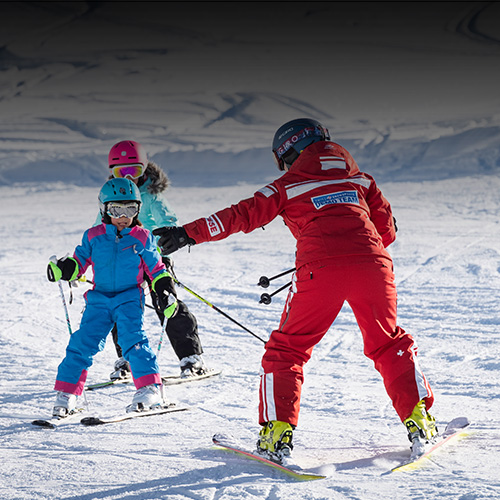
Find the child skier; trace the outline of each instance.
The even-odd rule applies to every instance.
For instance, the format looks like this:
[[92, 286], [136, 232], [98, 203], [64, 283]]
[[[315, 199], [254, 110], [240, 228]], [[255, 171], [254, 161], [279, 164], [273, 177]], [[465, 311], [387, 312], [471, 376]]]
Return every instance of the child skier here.
[[[165, 198], [163, 194], [169, 185], [169, 179], [163, 170], [147, 157], [146, 151], [140, 143], [130, 140], [117, 142], [110, 150], [108, 157], [108, 162], [111, 178], [127, 178], [136, 184], [139, 189], [142, 200], [140, 218], [144, 227], [150, 231], [159, 227], [176, 226], [178, 222], [177, 217]], [[177, 308], [166, 324], [165, 330], [175, 353], [179, 360], [182, 379], [204, 374], [207, 370], [202, 355], [203, 351], [202, 346], [198, 333], [198, 327], [196, 319], [183, 301], [177, 299]], [[127, 377], [129, 368], [127, 361], [122, 357], [122, 350], [118, 342], [117, 325], [112, 330], [113, 338], [119, 359], [115, 363], [115, 370], [110, 376], [112, 380]], [[151, 289], [151, 297], [161, 323], [164, 324], [164, 317], [162, 309], [158, 305], [155, 291]], [[167, 271], [173, 275], [173, 262], [167, 255], [163, 255], [162, 260], [166, 267]], [[176, 292], [173, 280], [170, 280], [169, 293], [176, 297]], [[100, 216], [97, 222], [100, 223]]]
[[64, 417], [75, 410], [77, 397], [83, 393], [88, 368], [92, 365], [94, 355], [104, 348], [106, 338], [114, 324], [119, 325], [119, 342], [123, 349], [123, 355], [130, 364], [137, 391], [126, 411], [138, 411], [153, 408], [163, 403], [160, 387], [161, 379], [155, 355], [150, 347], [143, 328], [144, 293], [141, 285], [145, 271], [150, 277], [159, 301], [167, 317], [175, 311], [175, 298], [168, 294], [170, 276], [166, 271], [150, 232], [142, 227], [138, 219], [141, 202], [139, 190], [133, 182], [123, 178], [106, 181], [99, 194], [99, 205], [103, 223], [85, 231], [81, 244], [75, 250], [73, 256], [48, 263], [47, 276], [50, 281], [66, 280], [72, 281], [83, 275], [90, 264], [93, 270], [94, 287], [85, 294], [86, 306], [79, 328], [70, 338], [65, 357], [59, 366], [54, 389], [58, 391], [53, 411], [53, 416]]
[[259, 452], [276, 461], [281, 461], [292, 450], [292, 436], [298, 420], [304, 364], [309, 360], [314, 347], [326, 333], [346, 301], [351, 305], [363, 337], [365, 355], [370, 358], [381, 375], [387, 392], [397, 413], [406, 426], [412, 446], [420, 447], [437, 433], [434, 418], [426, 411], [432, 406], [434, 398], [431, 389], [419, 367], [415, 340], [397, 325], [396, 305], [397, 300], [391, 255], [384, 249], [395, 240], [396, 229], [389, 202], [383, 196], [372, 177], [362, 172], [348, 151], [331, 141], [327, 129], [315, 120], [306, 118], [289, 121], [278, 129], [273, 140], [273, 151], [278, 168], [285, 174], [249, 198], [206, 218], [202, 218], [178, 228], [164, 228], [154, 231], [164, 252], [171, 253], [184, 246], [223, 239], [239, 231], [247, 233], [265, 225], [280, 214], [297, 241], [296, 270], [278, 329], [271, 333], [262, 362], [259, 414], [259, 421], [262, 426], [257, 445]]

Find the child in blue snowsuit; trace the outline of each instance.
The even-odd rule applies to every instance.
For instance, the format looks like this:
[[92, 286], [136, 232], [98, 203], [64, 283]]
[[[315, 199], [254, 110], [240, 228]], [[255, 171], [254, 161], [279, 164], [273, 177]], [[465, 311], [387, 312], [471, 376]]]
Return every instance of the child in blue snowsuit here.
[[86, 306], [79, 329], [71, 336], [66, 352], [66, 356], [59, 366], [54, 389], [58, 392], [53, 412], [54, 416], [64, 417], [75, 410], [77, 396], [82, 394], [87, 376], [87, 370], [92, 364], [94, 355], [104, 348], [106, 338], [114, 324], [118, 324], [119, 342], [123, 349], [123, 356], [129, 362], [137, 392], [127, 410], [132, 411], [151, 408], [163, 403], [160, 389], [161, 379], [155, 355], [150, 346], [143, 328], [143, 318], [145, 299], [142, 284], [144, 273], [149, 276], [167, 317], [176, 309], [175, 299], [167, 294], [171, 279], [164, 266], [154, 240], [149, 231], [143, 228], [138, 220], [141, 198], [137, 186], [127, 178], [111, 179], [104, 184], [99, 195], [100, 208], [104, 222], [85, 231], [81, 244], [75, 249], [74, 256], [49, 263], [47, 271], [49, 280], [54, 281], [61, 279], [71, 281], [84, 274], [88, 267], [92, 265], [94, 287], [85, 294]]

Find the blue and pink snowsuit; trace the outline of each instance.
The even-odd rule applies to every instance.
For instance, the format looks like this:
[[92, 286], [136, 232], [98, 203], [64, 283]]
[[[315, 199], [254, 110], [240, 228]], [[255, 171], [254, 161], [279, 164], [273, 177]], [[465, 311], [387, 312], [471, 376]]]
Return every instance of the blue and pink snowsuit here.
[[71, 337], [66, 352], [66, 356], [59, 366], [54, 390], [81, 395], [84, 388], [88, 369], [92, 364], [94, 355], [103, 350], [107, 336], [115, 323], [118, 327], [120, 345], [123, 350], [123, 356], [130, 364], [136, 388], [152, 384], [160, 384], [161, 380], [155, 354], [150, 347], [143, 328], [143, 317], [145, 298], [142, 286], [144, 271], [154, 280], [166, 271], [150, 231], [138, 226], [124, 229], [119, 233], [114, 225], [104, 223], [89, 229], [84, 233], [81, 244], [75, 250], [73, 257], [79, 264], [79, 275], [83, 275], [90, 265], [93, 269], [94, 288], [85, 294], [86, 306], [79, 328]]

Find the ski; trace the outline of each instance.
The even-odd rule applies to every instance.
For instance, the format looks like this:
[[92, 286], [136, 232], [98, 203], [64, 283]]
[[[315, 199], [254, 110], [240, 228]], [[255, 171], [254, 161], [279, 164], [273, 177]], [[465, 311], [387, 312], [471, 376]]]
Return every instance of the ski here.
[[[211, 377], [216, 376], [222, 373], [222, 370], [211, 369], [201, 375], [195, 375], [188, 377], [183, 378], [179, 375], [171, 375], [162, 377], [162, 382], [164, 386], [175, 385], [202, 380]], [[124, 378], [116, 379], [88, 385], [84, 388], [88, 391], [96, 390], [102, 388], [120, 384], [128, 384], [133, 382], [132, 377], [128, 377]]]
[[78, 408], [72, 413], [65, 417], [53, 417], [46, 419], [38, 419], [31, 422], [32, 425], [39, 427], [54, 429], [63, 425], [80, 422], [81, 418], [81, 413], [85, 410], [82, 408]]
[[222, 370], [209, 369], [204, 373], [200, 375], [195, 375], [188, 377], [182, 378], [184, 377], [174, 375], [170, 376], [163, 376], [162, 379], [163, 385], [167, 386], [180, 384], [202, 380], [211, 377], [221, 374]]
[[108, 387], [113, 385], [124, 384], [132, 383], [133, 381], [132, 377], [131, 376], [129, 377], [111, 380], [99, 383], [91, 384], [85, 387], [85, 390], [89, 391], [99, 389], [104, 387]]
[[108, 424], [120, 422], [136, 418], [160, 415], [173, 412], [185, 411], [189, 409], [188, 407], [177, 406], [173, 403], [153, 410], [139, 411], [127, 412], [112, 416], [106, 417], [86, 417], [80, 420], [80, 424], [87, 426], [92, 426]]
[[398, 471], [407, 472], [419, 469], [424, 464], [426, 459], [430, 458], [435, 451], [451, 441], [458, 439], [466, 434], [465, 430], [470, 424], [469, 420], [465, 417], [458, 417], [449, 422], [446, 427], [444, 432], [438, 436], [436, 440], [428, 445], [421, 454], [413, 457], [401, 464], [391, 469], [389, 472], [394, 472]]
[[213, 443], [217, 446], [253, 460], [273, 468], [301, 481], [309, 481], [322, 479], [326, 478], [326, 476], [300, 470], [293, 469], [289, 467], [270, 460], [260, 455], [256, 452], [248, 451], [244, 446], [237, 442], [232, 437], [221, 434], [215, 434], [212, 439]]

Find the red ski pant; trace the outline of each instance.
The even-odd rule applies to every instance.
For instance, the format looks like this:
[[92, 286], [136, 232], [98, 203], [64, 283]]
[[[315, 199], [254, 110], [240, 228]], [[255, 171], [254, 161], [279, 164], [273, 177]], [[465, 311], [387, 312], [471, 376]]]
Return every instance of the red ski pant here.
[[260, 387], [259, 422], [263, 424], [271, 420], [284, 421], [296, 426], [298, 422], [301, 388], [303, 381], [303, 366], [310, 358], [314, 347], [323, 337], [341, 310], [344, 301], [348, 302], [353, 311], [362, 334], [364, 345], [364, 354], [373, 361], [376, 369], [381, 375], [387, 392], [401, 421], [408, 418], [418, 401], [425, 398], [427, 408], [431, 408], [434, 398], [431, 389], [419, 367], [417, 357], [417, 349], [413, 338], [397, 325], [397, 296], [391, 260], [380, 259], [372, 262], [344, 263], [328, 261], [303, 266], [295, 273], [278, 329], [272, 332], [263, 357]]

